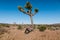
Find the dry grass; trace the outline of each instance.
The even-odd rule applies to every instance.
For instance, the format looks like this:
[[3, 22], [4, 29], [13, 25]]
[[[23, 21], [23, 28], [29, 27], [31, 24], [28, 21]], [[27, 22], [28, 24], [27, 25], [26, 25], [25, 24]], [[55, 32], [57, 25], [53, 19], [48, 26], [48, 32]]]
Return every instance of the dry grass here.
[[9, 33], [5, 33], [2, 35], [0, 35], [0, 40], [60, 40], [60, 30], [50, 31], [51, 30], [46, 30], [43, 32], [41, 32], [37, 29], [36, 29], [28, 34], [25, 34], [24, 31], [26, 29], [20, 30], [19, 30], [15, 27], [10, 27]]

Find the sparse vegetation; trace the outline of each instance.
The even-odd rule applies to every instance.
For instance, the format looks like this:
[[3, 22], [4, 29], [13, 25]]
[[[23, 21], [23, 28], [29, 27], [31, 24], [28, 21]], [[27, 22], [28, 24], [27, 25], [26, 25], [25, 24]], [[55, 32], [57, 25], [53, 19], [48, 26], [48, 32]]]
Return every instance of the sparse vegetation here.
[[9, 25], [5, 26], [9, 28], [10, 26]]
[[[59, 35], [60, 35], [60, 30], [59, 29], [60, 29], [60, 27], [57, 26], [55, 27], [55, 26], [47, 26], [47, 25], [34, 25], [34, 27], [38, 27], [39, 30], [36, 29], [34, 29], [34, 31], [31, 32], [29, 31], [29, 34], [28, 31], [25, 31], [25, 29], [22, 29], [25, 26], [25, 28], [30, 26], [30, 25], [17, 25], [16, 27], [13, 26], [8, 28], [8, 27], [5, 26], [4, 27], [1, 25], [1, 28], [0, 28], [0, 40], [4, 39], [3, 40], [17, 40], [18, 39], [20, 40], [21, 39], [21, 40], [60, 40], [60, 36]], [[47, 31], [46, 28], [50, 28]], [[14, 30], [17, 29], [17, 26], [19, 30]], [[28, 33], [28, 34], [25, 34], [24, 32]], [[28, 37], [25, 36], [28, 35]], [[10, 25], [8, 25], [9, 27]], [[20, 30], [21, 28], [22, 30]], [[55, 32], [54, 30], [56, 30]], [[12, 28], [15, 28], [15, 29]], [[7, 37], [9, 37], [7, 38]], [[13, 24], [12, 24], [13, 25]], [[46, 30], [46, 31], [45, 30]], [[51, 31], [52, 30], [52, 31]], [[45, 31], [45, 32], [44, 31]], [[29, 39], [28, 39], [29, 38]]]
[[10, 27], [9, 24], [7, 24], [4, 26], [9, 28]]
[[20, 25], [19, 24], [18, 29], [22, 29], [22, 26]]
[[38, 26], [39, 31], [45, 31], [46, 29], [46, 27], [44, 26]]
[[8, 31], [6, 29], [2, 28], [0, 28], [0, 35], [6, 33]]
[[8, 27], [9, 28], [10, 27], [9, 24], [0, 24], [0, 27]]
[[55, 32], [56, 28], [54, 27], [50, 27], [47, 29], [52, 30], [54, 30]]

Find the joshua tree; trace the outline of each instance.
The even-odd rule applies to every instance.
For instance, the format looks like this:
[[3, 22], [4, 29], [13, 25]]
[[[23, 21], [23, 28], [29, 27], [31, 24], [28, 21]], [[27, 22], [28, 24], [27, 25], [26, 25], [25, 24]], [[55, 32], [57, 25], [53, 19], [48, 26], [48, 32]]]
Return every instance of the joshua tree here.
[[20, 6], [18, 6], [18, 9], [25, 14], [29, 15], [30, 17], [32, 27], [33, 25], [33, 21], [32, 16], [34, 16], [38, 11], [37, 7], [34, 11], [34, 14], [32, 14], [32, 4], [31, 6], [30, 2], [27, 2], [25, 6], [25, 8], [28, 10], [26, 11]]

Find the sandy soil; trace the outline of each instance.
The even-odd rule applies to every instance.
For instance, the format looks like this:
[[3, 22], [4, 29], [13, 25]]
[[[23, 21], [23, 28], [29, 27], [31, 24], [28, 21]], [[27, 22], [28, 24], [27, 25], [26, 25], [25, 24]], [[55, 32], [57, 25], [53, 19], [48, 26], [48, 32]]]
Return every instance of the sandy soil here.
[[19, 30], [15, 28], [10, 28], [9, 33], [6, 33], [2, 35], [0, 35], [0, 40], [60, 40], [60, 30], [53, 31], [47, 30], [43, 32], [41, 32], [37, 29], [36, 29], [28, 34], [26, 34], [25, 35], [24, 30]]

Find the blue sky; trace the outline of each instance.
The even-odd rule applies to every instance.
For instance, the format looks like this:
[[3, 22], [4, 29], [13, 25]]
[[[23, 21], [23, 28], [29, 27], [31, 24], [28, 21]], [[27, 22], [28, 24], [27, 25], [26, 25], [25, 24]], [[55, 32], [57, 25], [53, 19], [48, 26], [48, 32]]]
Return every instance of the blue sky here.
[[22, 24], [30, 24], [30, 19], [28, 15], [24, 14], [18, 10], [17, 6], [19, 6], [19, 5], [23, 7], [24, 8], [25, 3], [28, 1], [32, 4], [33, 8], [32, 9], [34, 14], [34, 8], [38, 8], [39, 10], [39, 11], [34, 17], [33, 15], [33, 20], [34, 24], [47, 24], [60, 23], [60, 0], [0, 0], [0, 23], [12, 23], [16, 22], [16, 23], [20, 24], [24, 23]]

